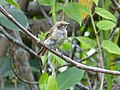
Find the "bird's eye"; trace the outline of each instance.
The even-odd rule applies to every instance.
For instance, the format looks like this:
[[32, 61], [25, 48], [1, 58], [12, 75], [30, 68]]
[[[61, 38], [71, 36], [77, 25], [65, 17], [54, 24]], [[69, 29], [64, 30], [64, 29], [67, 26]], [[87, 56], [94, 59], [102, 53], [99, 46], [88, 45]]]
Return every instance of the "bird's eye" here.
[[59, 30], [61, 27], [60, 25], [56, 27], [58, 27]]
[[60, 26], [61, 26], [65, 25], [61, 23]]

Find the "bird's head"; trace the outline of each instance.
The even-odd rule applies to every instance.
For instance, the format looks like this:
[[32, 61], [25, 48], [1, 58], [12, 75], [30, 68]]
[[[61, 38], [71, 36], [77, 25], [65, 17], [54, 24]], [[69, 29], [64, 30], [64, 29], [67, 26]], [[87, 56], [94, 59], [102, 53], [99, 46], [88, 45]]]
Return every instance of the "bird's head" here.
[[61, 29], [66, 29], [69, 23], [68, 23], [65, 21], [60, 21], [55, 23], [55, 27], [58, 27], [56, 28], [63, 30]]

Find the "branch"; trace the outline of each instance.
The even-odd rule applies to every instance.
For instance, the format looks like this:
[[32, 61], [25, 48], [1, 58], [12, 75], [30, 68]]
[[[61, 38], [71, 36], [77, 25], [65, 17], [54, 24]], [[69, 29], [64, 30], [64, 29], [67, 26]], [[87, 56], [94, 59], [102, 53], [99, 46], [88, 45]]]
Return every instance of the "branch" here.
[[120, 13], [120, 6], [117, 2], [116, 0], [111, 0], [112, 3], [117, 11]]
[[18, 23], [5, 9], [0, 5], [0, 11], [11, 21], [17, 26], [25, 33], [30, 37], [40, 46], [44, 47], [45, 48], [54, 54], [61, 58], [65, 61], [72, 64], [73, 65], [79, 68], [86, 70], [90, 70], [91, 71], [103, 73], [116, 75], [120, 75], [120, 72], [118, 71], [108, 70], [95, 67], [87, 66], [83, 64], [79, 63], [78, 63], [70, 58], [66, 56], [62, 55], [60, 54], [62, 53], [57, 52], [54, 50], [45, 45], [44, 43], [40, 41], [40, 39], [36, 37], [28, 31], [22, 26], [20, 26], [22, 25]]
[[[79, 64], [80, 63], [90, 58], [96, 54], [98, 50], [95, 51], [95, 52], [88, 56], [86, 53], [86, 55], [87, 57], [79, 60]], [[96, 64], [95, 60], [94, 63]], [[92, 59], [92, 61], [93, 61], [93, 60]]]
[[10, 60], [10, 65], [13, 72], [18, 79], [23, 82], [29, 84], [40, 84], [37, 82], [31, 82], [24, 79], [18, 75], [14, 69], [13, 65], [14, 67], [12, 60], [13, 59], [11, 55]]
[[29, 52], [31, 54], [35, 56], [37, 56], [37, 53], [25, 45], [21, 43], [17, 40], [15, 39], [11, 36], [4, 30], [2, 29], [4, 28], [0, 27], [0, 33], [2, 33], [8, 40], [22, 48]]
[[2, 29], [4, 28], [0, 27], [0, 33], [2, 33], [8, 40], [22, 48], [29, 52], [31, 54], [35, 56], [36, 58], [37, 56], [37, 62], [39, 66], [40, 70], [41, 73], [41, 63], [39, 59], [38, 58], [37, 53], [30, 48], [25, 45], [21, 43], [17, 40], [15, 39], [11, 36], [4, 30]]
[[49, 24], [53, 25], [52, 21], [51, 20], [44, 10], [42, 6], [41, 5], [39, 6], [42, 13], [47, 20], [48, 20]]

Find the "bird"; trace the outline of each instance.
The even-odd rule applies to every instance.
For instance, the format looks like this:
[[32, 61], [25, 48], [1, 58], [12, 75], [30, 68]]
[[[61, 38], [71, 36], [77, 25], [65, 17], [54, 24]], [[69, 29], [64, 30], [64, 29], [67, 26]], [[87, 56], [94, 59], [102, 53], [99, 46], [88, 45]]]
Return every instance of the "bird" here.
[[[67, 29], [66, 29], [69, 23], [65, 21], [60, 21], [56, 22], [53, 26], [54, 27], [50, 27], [52, 28], [48, 31], [48, 33], [45, 38], [44, 43], [45, 45], [50, 46], [50, 48], [54, 49], [54, 50], [59, 48], [63, 43], [67, 37]], [[42, 48], [38, 51], [37, 55], [38, 55], [42, 56], [40, 55], [44, 56], [47, 52], [47, 49], [43, 47], [40, 47]]]

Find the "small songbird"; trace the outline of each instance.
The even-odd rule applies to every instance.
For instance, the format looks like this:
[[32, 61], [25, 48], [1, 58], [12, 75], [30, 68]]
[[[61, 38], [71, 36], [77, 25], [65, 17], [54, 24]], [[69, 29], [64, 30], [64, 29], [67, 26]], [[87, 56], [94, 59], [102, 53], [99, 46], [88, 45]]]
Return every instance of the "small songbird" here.
[[[46, 36], [44, 43], [49, 46], [53, 49], [57, 49], [62, 45], [64, 41], [67, 37], [67, 30], [66, 29], [69, 23], [68, 23], [65, 21], [58, 21], [60, 22], [56, 22], [54, 26], [51, 28]], [[46, 54], [47, 50], [46, 49], [42, 47], [38, 52], [38, 55], [42, 55], [42, 56]]]

